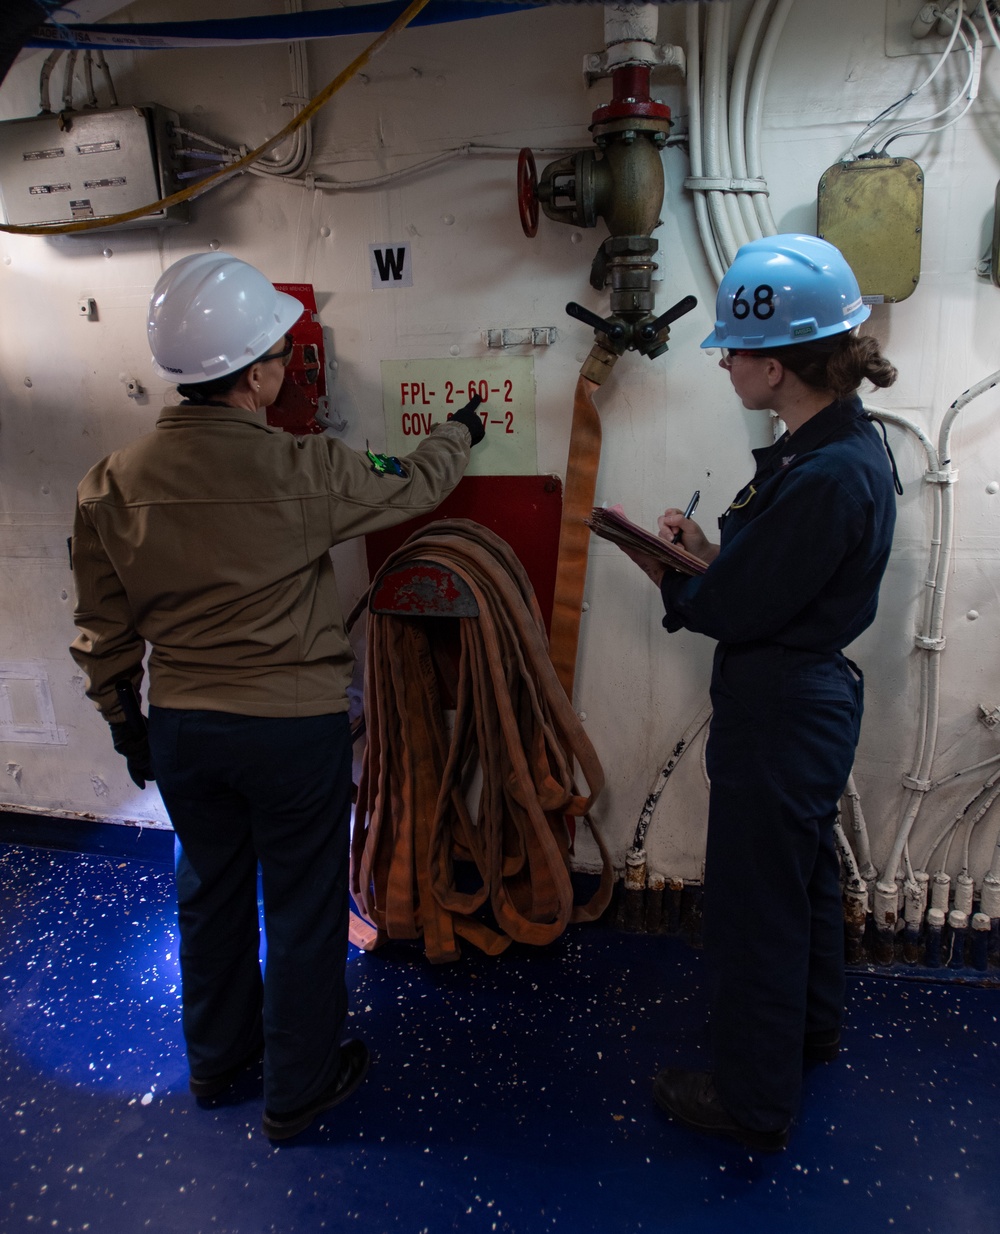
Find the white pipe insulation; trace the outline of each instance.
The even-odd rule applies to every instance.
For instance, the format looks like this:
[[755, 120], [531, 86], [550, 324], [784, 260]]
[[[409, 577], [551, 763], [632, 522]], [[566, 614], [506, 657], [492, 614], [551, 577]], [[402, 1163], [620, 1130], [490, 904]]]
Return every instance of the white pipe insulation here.
[[[609, 50], [620, 43], [639, 42], [655, 45], [657, 40], [659, 17], [658, 5], [652, 4], [635, 4], [616, 3], [604, 5], [605, 44]], [[636, 49], [638, 57], [642, 59], [642, 49]]]
[[[763, 180], [763, 166], [760, 149], [760, 137], [765, 94], [771, 66], [780, 37], [794, 0], [780, 0], [771, 18], [758, 55], [747, 104], [746, 140], [748, 174], [753, 179]], [[753, 192], [753, 203], [758, 215], [762, 233], [766, 235], [777, 234], [777, 227], [765, 192]]]
[[704, 4], [690, 4], [686, 24], [690, 157], [690, 175], [685, 185], [695, 193], [696, 218], [709, 265], [718, 284], [742, 243], [778, 231], [768, 204], [760, 151], [760, 134], [766, 88], [774, 53], [793, 0], [779, 0], [772, 13], [773, 0], [755, 0], [742, 29], [730, 83], [728, 70], [732, 6], [718, 3], [708, 4], [703, 57], [699, 17]]
[[[686, 13], [687, 71], [687, 91], [689, 115], [690, 181], [696, 182], [704, 176], [701, 95], [700, 4], [690, 4]], [[712, 229], [704, 192], [694, 187], [694, 204], [696, 220], [703, 247], [715, 284], [721, 283], [726, 269]]]
[[[731, 162], [734, 179], [745, 180], [749, 178], [747, 147], [747, 115], [746, 96], [757, 43], [761, 28], [773, 0], [756, 0], [744, 26], [733, 68], [729, 102], [729, 131]], [[756, 211], [752, 194], [739, 192], [737, 199], [745, 230], [750, 239], [761, 238], [764, 234]]]
[[917, 646], [925, 653], [921, 684], [921, 709], [920, 732], [911, 775], [904, 777], [904, 809], [883, 874], [887, 882], [897, 876], [911, 831], [931, 782], [930, 775], [936, 751], [939, 716], [940, 670], [940, 653], [944, 645], [942, 634], [952, 547], [954, 512], [954, 486], [958, 473], [950, 468], [952, 427], [959, 413], [973, 400], [1000, 382], [999, 370], [968, 389], [949, 407], [940, 427], [936, 464], [924, 477], [934, 485], [940, 507], [940, 524], [935, 516], [935, 534], [931, 549], [932, 588], [929, 596], [925, 594], [925, 620], [928, 598], [930, 606], [929, 618], [916, 638]]

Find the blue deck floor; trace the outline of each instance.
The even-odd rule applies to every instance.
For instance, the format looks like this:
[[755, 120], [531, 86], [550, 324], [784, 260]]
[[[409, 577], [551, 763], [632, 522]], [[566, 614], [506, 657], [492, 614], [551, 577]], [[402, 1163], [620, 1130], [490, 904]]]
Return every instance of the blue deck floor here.
[[495, 961], [469, 950], [459, 964], [433, 969], [416, 948], [394, 946], [372, 955], [350, 952], [351, 1028], [373, 1051], [372, 1073], [358, 1095], [288, 1146], [272, 1147], [259, 1131], [260, 1081], [249, 1079], [226, 1104], [203, 1110], [189, 1096], [182, 1043], [171, 873], [155, 863], [0, 843], [0, 1228], [5, 1232], [292, 1234], [314, 1231], [617, 1234], [631, 1231], [994, 1234], [1000, 1225], [1000, 988], [853, 972], [849, 985], [849, 1023], [841, 1058], [807, 1074], [802, 1114], [788, 1151], [754, 1158], [736, 1144], [691, 1135], [673, 1125], [651, 1102], [650, 1080], [660, 1065], [704, 1063], [704, 976], [701, 955], [679, 940], [577, 927], [548, 950], [513, 949]]

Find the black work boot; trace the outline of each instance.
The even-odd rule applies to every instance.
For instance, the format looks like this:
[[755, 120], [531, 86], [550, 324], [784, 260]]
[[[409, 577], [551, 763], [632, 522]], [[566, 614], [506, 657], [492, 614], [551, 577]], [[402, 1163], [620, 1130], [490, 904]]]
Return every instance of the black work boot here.
[[738, 1140], [749, 1148], [763, 1152], [774, 1152], [785, 1148], [789, 1140], [789, 1127], [770, 1131], [755, 1130], [738, 1123], [725, 1109], [716, 1091], [711, 1073], [668, 1068], [658, 1073], [653, 1086], [653, 1093], [656, 1103], [677, 1121], [692, 1129], [706, 1134], [723, 1136]]

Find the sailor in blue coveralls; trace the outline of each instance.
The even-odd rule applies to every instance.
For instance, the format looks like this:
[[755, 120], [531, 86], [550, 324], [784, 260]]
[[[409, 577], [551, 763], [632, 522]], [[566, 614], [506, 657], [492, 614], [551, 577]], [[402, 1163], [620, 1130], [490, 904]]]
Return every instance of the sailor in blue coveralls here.
[[799, 1101], [803, 1059], [829, 1060], [837, 1054], [844, 1003], [844, 943], [839, 868], [833, 831], [838, 803], [851, 771], [863, 709], [862, 674], [841, 651], [873, 622], [895, 522], [894, 466], [855, 392], [863, 379], [887, 387], [897, 376], [872, 337], [857, 337], [855, 327], [869, 315], [852, 271], [836, 247], [814, 237], [779, 234], [743, 246], [719, 288], [716, 329], [701, 346], [723, 348], [722, 364], [745, 408], [774, 410], [789, 430], [770, 448], [754, 450], [757, 470], [720, 520], [721, 545], [710, 544], [698, 525], [673, 508], [659, 518], [659, 532], [710, 563], [707, 573], [692, 579], [636, 558], [661, 588], [667, 631], [689, 629], [717, 639], [711, 687], [713, 711], [706, 759], [711, 783], [704, 897], [704, 945], [712, 976], [712, 1072], [664, 1069], [655, 1080], [654, 1097], [675, 1119], [698, 1130], [732, 1137], [763, 1151], [784, 1148]]

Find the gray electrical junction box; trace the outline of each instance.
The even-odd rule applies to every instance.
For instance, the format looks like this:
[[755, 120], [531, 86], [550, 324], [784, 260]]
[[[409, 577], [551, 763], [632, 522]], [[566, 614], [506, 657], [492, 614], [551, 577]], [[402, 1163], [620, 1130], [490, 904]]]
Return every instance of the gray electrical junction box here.
[[[113, 217], [159, 200], [178, 190], [169, 133], [178, 116], [156, 104], [123, 106], [103, 110], [44, 113], [34, 117], [0, 122], [0, 200], [9, 225], [52, 224]], [[187, 222], [188, 203], [182, 203], [112, 227], [117, 230]]]

